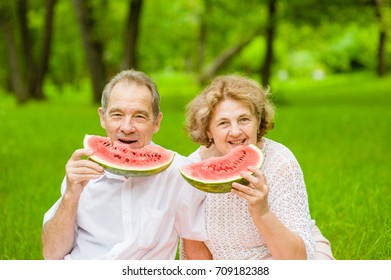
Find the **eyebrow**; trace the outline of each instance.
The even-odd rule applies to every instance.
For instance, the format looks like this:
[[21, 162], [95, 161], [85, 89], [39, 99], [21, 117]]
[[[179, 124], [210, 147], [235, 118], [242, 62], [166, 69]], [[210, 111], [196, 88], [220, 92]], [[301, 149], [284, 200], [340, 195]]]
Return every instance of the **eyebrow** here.
[[111, 109], [106, 112], [110, 113], [119, 111], [123, 111], [119, 108], [115, 107], [111, 108], [109, 108]]
[[[147, 116], [149, 119], [150, 115], [149, 112], [145, 110], [135, 110], [137, 111], [133, 112], [133, 115], [140, 114]], [[108, 114], [115, 112], [123, 112], [124, 110], [118, 107], [115, 107], [111, 108], [108, 112]]]
[[[241, 118], [247, 116], [245, 117], [250, 117], [253, 115], [246, 113], [242, 113], [244, 114], [240, 114], [237, 118]], [[216, 119], [216, 121], [219, 121], [228, 119], [231, 117], [227, 117], [223, 116], [223, 117]]]

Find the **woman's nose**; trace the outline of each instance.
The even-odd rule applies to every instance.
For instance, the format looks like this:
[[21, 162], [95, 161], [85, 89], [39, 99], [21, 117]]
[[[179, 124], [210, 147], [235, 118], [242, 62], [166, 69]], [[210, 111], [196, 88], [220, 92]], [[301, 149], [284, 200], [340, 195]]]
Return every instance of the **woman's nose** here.
[[241, 134], [242, 132], [242, 131], [239, 125], [235, 124], [236, 125], [232, 125], [230, 132], [231, 135], [236, 136]]

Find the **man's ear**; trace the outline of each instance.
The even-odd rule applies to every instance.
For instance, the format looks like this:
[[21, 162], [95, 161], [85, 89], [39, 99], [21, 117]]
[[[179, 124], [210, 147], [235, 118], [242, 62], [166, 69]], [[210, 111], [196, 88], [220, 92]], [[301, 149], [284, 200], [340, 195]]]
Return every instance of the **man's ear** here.
[[160, 111], [155, 121], [154, 126], [153, 133], [157, 133], [159, 130], [161, 122], [163, 118], [163, 113], [161, 112]]
[[106, 129], [106, 125], [105, 118], [102, 108], [103, 107], [99, 107], [98, 109], [98, 113], [100, 118], [100, 122], [103, 129]]

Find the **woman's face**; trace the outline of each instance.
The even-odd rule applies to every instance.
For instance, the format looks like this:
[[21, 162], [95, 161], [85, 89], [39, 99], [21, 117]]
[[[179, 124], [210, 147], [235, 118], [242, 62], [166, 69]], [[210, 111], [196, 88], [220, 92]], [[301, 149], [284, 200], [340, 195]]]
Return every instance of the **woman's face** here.
[[225, 155], [238, 145], [257, 144], [257, 131], [259, 126], [259, 122], [255, 115], [252, 114], [249, 107], [237, 101], [230, 99], [226, 99], [218, 104], [215, 108], [215, 112], [212, 116], [207, 133], [209, 138], [213, 138], [215, 146], [221, 155]]

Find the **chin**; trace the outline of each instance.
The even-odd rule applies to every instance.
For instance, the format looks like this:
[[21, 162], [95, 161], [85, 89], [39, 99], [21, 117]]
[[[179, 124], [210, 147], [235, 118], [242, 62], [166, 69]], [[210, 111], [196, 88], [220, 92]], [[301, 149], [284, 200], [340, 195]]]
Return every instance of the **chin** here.
[[129, 144], [130, 148], [135, 149], [139, 149], [144, 147], [145, 145], [138, 143], [131, 143], [133, 144]]

